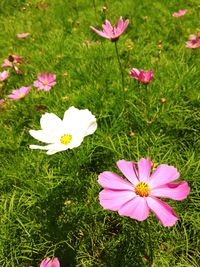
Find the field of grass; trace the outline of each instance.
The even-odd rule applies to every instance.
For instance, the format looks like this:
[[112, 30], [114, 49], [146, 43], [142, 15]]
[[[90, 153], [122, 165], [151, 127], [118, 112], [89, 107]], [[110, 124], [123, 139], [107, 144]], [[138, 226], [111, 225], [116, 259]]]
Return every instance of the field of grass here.
[[[127, 0], [0, 0], [0, 65], [9, 54], [22, 55], [21, 75], [17, 75], [14, 70], [10, 68], [10, 75], [0, 90], [0, 99], [7, 99], [0, 107], [0, 267], [20, 267], [37, 266], [46, 257], [58, 257], [62, 267], [141, 267], [145, 266], [164, 267], [198, 267], [200, 263], [199, 254], [200, 218], [199, 214], [200, 128], [200, 48], [190, 49], [185, 47], [188, 36], [199, 32], [200, 4], [198, 0], [183, 1], [174, 0], [136, 1]], [[99, 204], [99, 193], [102, 189], [97, 182], [99, 173], [108, 170], [120, 174], [115, 163], [120, 159], [130, 160], [137, 162], [142, 157], [149, 158], [155, 163], [175, 166], [180, 172], [180, 180], [186, 180], [191, 188], [190, 196], [183, 201], [165, 200], [174, 208], [180, 219], [173, 227], [163, 227], [152, 213], [144, 223], [126, 217], [122, 217], [116, 212], [105, 210]], [[80, 147], [50, 155], [41, 150], [30, 150], [29, 144], [39, 144], [29, 133], [29, 129], [40, 130], [40, 118], [45, 112], [54, 113], [62, 119], [64, 112], [71, 106], [81, 109], [89, 109], [97, 119], [98, 127], [95, 133], [85, 138]], [[120, 16], [129, 20], [129, 26], [118, 41], [118, 48], [124, 76], [124, 90], [122, 90], [121, 79], [114, 43], [99, 36], [90, 30], [91, 25], [100, 29], [106, 18], [116, 25]], [[38, 90], [32, 85], [38, 74], [46, 71], [56, 74], [56, 85], [49, 91]], [[154, 70], [155, 78], [146, 87], [130, 77], [129, 72], [131, 68]], [[28, 95], [22, 100], [14, 101], [5, 98], [14, 89], [18, 89], [23, 86], [32, 86]], [[172, 13], [180, 9], [188, 9], [187, 15], [179, 18], [172, 17]], [[30, 32], [30, 36], [23, 39], [16, 38], [16, 33]]]

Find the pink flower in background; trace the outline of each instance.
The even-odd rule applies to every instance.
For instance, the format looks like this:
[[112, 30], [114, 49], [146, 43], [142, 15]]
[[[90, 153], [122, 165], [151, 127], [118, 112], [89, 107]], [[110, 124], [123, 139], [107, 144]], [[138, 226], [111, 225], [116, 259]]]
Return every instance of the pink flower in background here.
[[4, 99], [0, 99], [0, 105], [2, 105], [6, 102], [5, 101]]
[[92, 26], [90, 26], [91, 29], [99, 35], [103, 37], [111, 40], [112, 41], [117, 41], [122, 34], [126, 29], [129, 23], [129, 22], [128, 18], [124, 23], [122, 17], [120, 17], [117, 27], [114, 25], [113, 27], [111, 24], [108, 20], [106, 20], [104, 25], [102, 25], [103, 29], [103, 31], [100, 31]]
[[[58, 258], [54, 258], [52, 261], [50, 258], [48, 258], [44, 259], [40, 264], [40, 267], [60, 267], [60, 264]], [[32, 267], [34, 266], [30, 266], [28, 267]]]
[[191, 34], [189, 37], [189, 41], [186, 42], [186, 47], [189, 48], [195, 49], [196, 48], [200, 47], [200, 40], [198, 36], [194, 34]]
[[148, 71], [145, 71], [141, 69], [132, 68], [129, 73], [133, 78], [139, 81], [144, 84], [148, 84], [154, 77], [154, 72], [152, 70]]
[[175, 224], [178, 218], [173, 209], [165, 202], [156, 197], [168, 198], [179, 201], [185, 199], [191, 190], [186, 181], [171, 183], [173, 181], [179, 178], [179, 173], [175, 167], [164, 164], [159, 165], [153, 173], [152, 169], [152, 164], [151, 160], [142, 158], [137, 164], [137, 170], [135, 167], [134, 163], [130, 161], [120, 160], [117, 163], [118, 168], [129, 181], [124, 179], [115, 173], [107, 171], [104, 172], [99, 175], [98, 183], [105, 189], [99, 193], [100, 204], [106, 209], [114, 211], [118, 211], [119, 215], [126, 216], [139, 221], [143, 221], [147, 219], [150, 211], [154, 213], [163, 226], [171, 226]]
[[47, 72], [47, 73], [42, 74], [38, 74], [38, 80], [34, 81], [34, 86], [41, 90], [43, 90], [47, 91], [51, 89], [51, 87], [53, 87], [56, 83], [56, 76], [55, 74], [51, 74]]
[[12, 93], [13, 94], [8, 95], [9, 98], [13, 100], [18, 100], [23, 98], [28, 94], [31, 89], [30, 85], [29, 87], [21, 87], [21, 88], [17, 90], [13, 90]]
[[180, 10], [177, 12], [175, 12], [171, 15], [174, 17], [179, 17], [184, 16], [187, 12], [187, 10]]
[[60, 264], [58, 258], [54, 258], [52, 261], [50, 258], [47, 258], [45, 259], [41, 262], [40, 267], [60, 267]]
[[15, 67], [13, 66], [18, 65], [22, 63], [21, 60], [22, 62], [22, 57], [18, 55], [9, 54], [7, 59], [4, 59], [4, 63], [3, 61], [2, 67]]
[[20, 33], [15, 35], [17, 36], [15, 37], [20, 38], [25, 38], [31, 35], [29, 34], [31, 33]]
[[8, 72], [10, 71], [2, 71], [4, 72], [0, 72], [0, 81], [3, 81], [7, 79], [10, 73]]

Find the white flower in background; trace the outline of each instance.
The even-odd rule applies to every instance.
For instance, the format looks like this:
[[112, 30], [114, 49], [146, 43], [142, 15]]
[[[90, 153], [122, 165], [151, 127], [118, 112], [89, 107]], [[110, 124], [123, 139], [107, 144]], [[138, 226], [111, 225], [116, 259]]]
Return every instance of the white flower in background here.
[[65, 110], [63, 121], [59, 117], [52, 113], [46, 113], [41, 117], [40, 122], [42, 130], [30, 130], [29, 132], [31, 136], [40, 141], [47, 143], [48, 145], [45, 146], [33, 145], [28, 146], [32, 149], [38, 149], [47, 150], [47, 154], [50, 155], [54, 154], [58, 152], [77, 147], [81, 144], [85, 136], [93, 134], [97, 128], [96, 118], [88, 109], [80, 110], [72, 106], [66, 112]]

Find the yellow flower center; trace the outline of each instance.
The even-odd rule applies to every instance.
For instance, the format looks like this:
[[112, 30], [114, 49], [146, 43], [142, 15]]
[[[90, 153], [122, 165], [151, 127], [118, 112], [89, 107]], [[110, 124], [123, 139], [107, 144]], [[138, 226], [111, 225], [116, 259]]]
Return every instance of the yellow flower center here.
[[48, 81], [43, 81], [42, 84], [44, 85], [48, 85]]
[[140, 196], [143, 197], [147, 197], [149, 195], [150, 191], [150, 189], [147, 183], [143, 182], [140, 182], [136, 185], [135, 189], [135, 193]]
[[19, 93], [19, 98], [22, 98], [26, 96], [24, 95], [26, 94], [22, 93], [20, 95]]
[[71, 142], [72, 138], [72, 135], [68, 134], [63, 135], [60, 139], [60, 142], [65, 145], [67, 145]]

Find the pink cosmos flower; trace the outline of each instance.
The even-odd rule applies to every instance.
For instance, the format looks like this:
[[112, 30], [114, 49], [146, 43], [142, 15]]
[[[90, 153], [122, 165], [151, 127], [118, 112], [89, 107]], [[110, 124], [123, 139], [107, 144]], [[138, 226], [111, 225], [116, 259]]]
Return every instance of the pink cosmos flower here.
[[175, 167], [164, 164], [159, 165], [154, 172], [151, 173], [152, 165], [151, 160], [142, 158], [137, 164], [137, 170], [135, 167], [134, 163], [130, 161], [120, 160], [117, 163], [118, 168], [129, 181], [122, 178], [118, 175], [112, 172], [106, 171], [99, 175], [98, 183], [105, 189], [100, 192], [99, 198], [101, 204], [105, 210], [106, 209], [114, 211], [118, 211], [119, 215], [123, 216], [127, 216], [133, 219], [140, 221], [146, 220], [149, 214], [150, 210], [154, 213], [163, 226], [171, 226], [175, 224], [178, 218], [173, 209], [165, 202], [156, 197], [169, 198], [175, 200], [183, 200], [188, 196], [190, 189], [186, 181], [171, 183], [173, 181], [179, 178], [179, 173]]
[[198, 36], [194, 34], [191, 34], [189, 37], [189, 41], [186, 42], [186, 47], [189, 48], [195, 49], [196, 48], [200, 47], [200, 40]]
[[90, 26], [91, 29], [99, 35], [103, 37], [111, 40], [112, 41], [117, 41], [122, 34], [126, 29], [129, 23], [129, 22], [128, 18], [124, 23], [122, 17], [120, 17], [117, 27], [114, 25], [113, 27], [111, 24], [108, 20], [106, 20], [104, 25], [102, 25], [103, 29], [103, 31], [100, 31], [92, 26]]
[[15, 35], [17, 36], [15, 37], [20, 38], [25, 38], [31, 35], [29, 34], [31, 33], [20, 33]]
[[179, 17], [184, 16], [187, 12], [187, 10], [180, 10], [177, 12], [175, 12], [171, 15], [174, 17]]
[[13, 66], [17, 65], [21, 64], [22, 57], [18, 55], [9, 54], [7, 59], [4, 59], [4, 61], [2, 65], [2, 67], [15, 67]]
[[5, 101], [4, 99], [0, 99], [0, 105], [2, 105], [6, 102]]
[[10, 71], [2, 71], [4, 72], [0, 72], [0, 81], [3, 81], [7, 79], [10, 73], [8, 72]]
[[8, 95], [9, 98], [13, 100], [18, 100], [24, 98], [29, 92], [31, 88], [30, 86], [28, 87], [21, 87], [21, 88], [17, 90], [13, 90], [12, 93], [13, 94]]
[[[60, 267], [60, 264], [58, 258], [54, 258], [52, 261], [50, 258], [48, 258], [44, 259], [40, 264], [40, 267]], [[34, 266], [30, 266], [28, 267], [32, 267]]]
[[52, 87], [56, 84], [56, 76], [55, 74], [51, 74], [47, 72], [43, 74], [38, 74], [38, 80], [34, 81], [34, 86], [41, 90], [49, 91], [51, 88]]
[[139, 81], [144, 84], [148, 84], [154, 77], [154, 72], [152, 70], [148, 71], [145, 71], [141, 69], [132, 68], [129, 73], [133, 78]]

